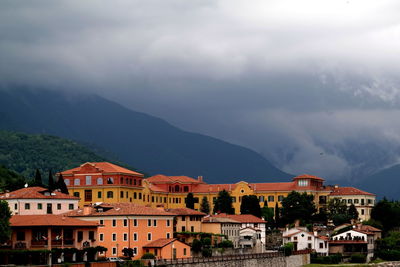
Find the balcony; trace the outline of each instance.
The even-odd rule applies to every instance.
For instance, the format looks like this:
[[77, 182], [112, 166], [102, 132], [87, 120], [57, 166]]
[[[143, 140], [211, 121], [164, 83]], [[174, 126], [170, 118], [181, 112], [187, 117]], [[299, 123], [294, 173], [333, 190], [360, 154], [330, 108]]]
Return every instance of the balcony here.
[[239, 245], [242, 246], [249, 247], [247, 246], [254, 247], [256, 244], [256, 240], [254, 239], [240, 238], [239, 241]]
[[31, 246], [34, 247], [44, 247], [48, 245], [48, 241], [46, 240], [31, 240]]

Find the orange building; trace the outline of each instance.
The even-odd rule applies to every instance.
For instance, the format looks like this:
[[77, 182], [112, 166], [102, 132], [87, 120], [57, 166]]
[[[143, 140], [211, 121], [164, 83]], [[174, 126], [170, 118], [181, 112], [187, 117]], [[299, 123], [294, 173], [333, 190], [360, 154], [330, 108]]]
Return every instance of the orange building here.
[[87, 162], [76, 168], [61, 172], [65, 182], [69, 190], [70, 194], [80, 198], [79, 206], [81, 207], [85, 204], [89, 204], [99, 202], [115, 203], [128, 202], [132, 202], [137, 203], [142, 202], [142, 194], [143, 188], [142, 184], [143, 174], [133, 171], [127, 169], [108, 162]]
[[171, 239], [173, 236], [173, 224], [174, 214], [167, 212], [162, 208], [153, 208], [131, 203], [110, 203], [90, 206], [86, 206], [70, 213], [68, 215], [82, 220], [96, 222], [100, 224], [97, 240], [99, 245], [108, 248], [107, 256], [123, 256], [123, 248], [132, 248], [136, 259], [140, 258], [144, 252], [143, 247], [152, 242], [161, 239]]
[[169, 239], [165, 238], [163, 239], [159, 239], [149, 243], [144, 246], [145, 253], [151, 253], [155, 255], [157, 259], [168, 259], [187, 258], [191, 257], [191, 247], [188, 245], [174, 238]]

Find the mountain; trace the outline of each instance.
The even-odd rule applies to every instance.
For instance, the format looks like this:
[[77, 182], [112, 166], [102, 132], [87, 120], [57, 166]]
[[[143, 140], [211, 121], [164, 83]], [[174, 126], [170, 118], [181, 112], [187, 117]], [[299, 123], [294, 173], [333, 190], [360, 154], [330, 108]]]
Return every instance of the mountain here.
[[162, 119], [128, 109], [116, 103], [95, 95], [73, 94], [56, 91], [14, 89], [14, 90], [0, 90], [0, 129], [20, 131], [31, 133], [42, 133], [54, 135], [97, 145], [115, 154], [120, 160], [137, 167], [150, 174], [186, 175], [196, 177], [201, 174], [208, 183], [222, 183], [233, 182], [245, 179], [252, 182], [282, 181], [287, 180], [292, 176], [279, 170], [259, 154], [249, 149], [207, 136], [184, 131], [171, 125]]
[[398, 164], [384, 169], [379, 171], [372, 175], [367, 177], [357, 184], [358, 187], [369, 192], [376, 194], [379, 199], [385, 197], [389, 199], [400, 200], [400, 164]]
[[[41, 171], [43, 180], [47, 179], [48, 175], [48, 170], [52, 169], [53, 173], [59, 171], [75, 167], [85, 162], [92, 161], [107, 161], [107, 159], [94, 153], [86, 147], [75, 142], [58, 137], [40, 134], [34, 134], [36, 135], [21, 133], [0, 130], [0, 164], [20, 174], [29, 180], [33, 178], [37, 168]], [[6, 176], [12, 176], [9, 172]]]

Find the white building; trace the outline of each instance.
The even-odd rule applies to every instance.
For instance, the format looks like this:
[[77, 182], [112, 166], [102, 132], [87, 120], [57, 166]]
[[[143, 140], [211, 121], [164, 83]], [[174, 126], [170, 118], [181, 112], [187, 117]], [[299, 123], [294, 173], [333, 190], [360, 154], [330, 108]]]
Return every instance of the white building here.
[[292, 243], [294, 244], [294, 250], [300, 250], [309, 249], [316, 250], [314, 251], [323, 255], [328, 255], [329, 249], [328, 237], [324, 236], [320, 236], [315, 232], [310, 232], [305, 228], [299, 227], [288, 229], [283, 232], [283, 244]]

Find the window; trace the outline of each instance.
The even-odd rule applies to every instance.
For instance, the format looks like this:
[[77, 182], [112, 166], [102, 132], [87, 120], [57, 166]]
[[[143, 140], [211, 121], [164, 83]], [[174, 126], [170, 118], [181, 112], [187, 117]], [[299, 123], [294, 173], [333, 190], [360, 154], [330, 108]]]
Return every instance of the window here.
[[191, 226], [191, 232], [196, 232], [194, 230], [194, 226]]
[[78, 231], [78, 238], [77, 236], [78, 242], [81, 242], [83, 239], [83, 232], [82, 231]]
[[123, 184], [123, 177], [121, 177], [120, 180], [120, 184]]
[[69, 206], [69, 210], [74, 210], [74, 204], [70, 203]]
[[139, 226], [138, 225], [137, 219], [134, 219], [133, 222], [133, 226], [135, 227]]
[[94, 235], [94, 231], [89, 231], [88, 237], [89, 235], [89, 240], [94, 241], [95, 241]]
[[298, 186], [299, 186], [303, 187], [308, 186], [308, 180], [302, 179], [300, 180], [298, 180]]
[[361, 209], [361, 215], [364, 215], [365, 212], [364, 209]]
[[298, 239], [296, 235], [294, 238], [294, 240], [297, 240]]
[[18, 208], [18, 204], [16, 202], [14, 205], [14, 209], [17, 210]]
[[37, 209], [40, 210], [42, 210], [43, 206], [42, 207], [42, 203], [38, 203], [37, 205]]
[[99, 234], [99, 239], [100, 241], [104, 241], [104, 234], [102, 233]]
[[116, 247], [112, 247], [112, 254], [115, 255], [117, 254], [117, 248]]
[[188, 186], [184, 186], [184, 192], [188, 192], [189, 191], [189, 187]]
[[93, 177], [89, 176], [86, 176], [86, 185], [91, 185], [91, 178]]
[[312, 239], [311, 236], [308, 236], [308, 240], [311, 240]]
[[61, 210], [61, 207], [62, 209], [61, 203], [57, 203], [57, 210]]
[[97, 198], [101, 199], [102, 197], [102, 193], [103, 192], [99, 191], [97, 193]]
[[137, 193], [135, 191], [133, 195], [134, 199], [137, 199]]
[[23, 231], [18, 231], [17, 234], [17, 241], [25, 241], [25, 232]]
[[76, 197], [80, 197], [80, 193], [79, 192], [75, 192], [72, 194]]
[[139, 234], [135, 233], [133, 235], [133, 240], [136, 241], [138, 240], [138, 235]]
[[310, 243], [308, 243], [308, 249], [311, 249], [312, 248], [312, 244]]
[[117, 237], [116, 233], [112, 233], [112, 241], [117, 241]]
[[69, 186], [70, 184], [70, 180], [68, 179], [64, 179], [65, 185]]
[[85, 202], [91, 202], [92, 200], [92, 190], [86, 190], [84, 191], [85, 195]]
[[166, 220], [166, 226], [169, 227], [170, 225], [170, 220]]
[[372, 199], [368, 199], [367, 202], [368, 204], [372, 204]]
[[319, 248], [322, 249], [324, 248], [324, 246], [323, 242], [320, 242], [319, 244]]
[[113, 219], [112, 222], [112, 226], [115, 227], [116, 227], [116, 223], [117, 225], [116, 220], [117, 219]]
[[123, 198], [124, 196], [124, 192], [122, 191], [120, 191], [120, 198]]
[[153, 226], [156, 227], [157, 225], [157, 220], [153, 220]]
[[187, 253], [187, 249], [185, 247], [183, 250], [183, 254], [185, 257]]
[[274, 196], [268, 196], [268, 202], [274, 202]]
[[127, 177], [125, 180], [126, 185], [127, 184], [129, 184], [129, 179]]
[[28, 210], [30, 209], [30, 203], [25, 203], [25, 209]]
[[184, 226], [182, 226], [182, 232], [185, 232], [186, 231], [186, 227]]
[[123, 223], [124, 227], [127, 227], [128, 225], [128, 220], [126, 219], [124, 219]]
[[170, 233], [166, 233], [166, 238], [169, 239], [170, 237]]
[[114, 179], [112, 177], [108, 177], [110, 178], [107, 178], [107, 184], [114, 184]]
[[148, 224], [149, 228], [151, 225], [151, 221], [152, 220], [148, 219]]
[[279, 195], [278, 197], [278, 201], [281, 202], [282, 202], [282, 201], [284, 197], [283, 195]]
[[154, 196], [151, 197], [151, 202], [154, 202]]
[[361, 199], [361, 205], [364, 205], [364, 199]]
[[175, 188], [175, 192], [179, 192], [179, 185], [176, 185]]
[[126, 193], [125, 196], [127, 199], [128, 197], [128, 191], [124, 192]]
[[349, 204], [353, 203], [352, 202], [352, 199], [348, 199], [347, 202]]
[[359, 203], [359, 199], [354, 199], [354, 204], [358, 204]]
[[142, 193], [139, 193], [139, 199], [142, 199]]
[[113, 191], [107, 191], [107, 198], [113, 198]]
[[80, 180], [81, 179], [78, 178], [74, 179], [74, 185], [80, 185]]
[[133, 255], [137, 255], [137, 247], [134, 247], [133, 250]]
[[125, 233], [123, 235], [123, 241], [127, 241], [128, 239], [128, 235], [129, 234]]
[[99, 177], [98, 179], [97, 177], [97, 183], [98, 185], [102, 185], [103, 183], [103, 179]]
[[150, 241], [152, 240], [152, 235], [153, 234], [149, 233], [147, 235], [147, 240]]
[[184, 216], [182, 216], [182, 221], [185, 221], [186, 219], [186, 217]]
[[259, 202], [264, 202], [264, 196], [259, 196]]
[[102, 225], [104, 225], [104, 220], [100, 219], [102, 220], [99, 220], [99, 224]]

